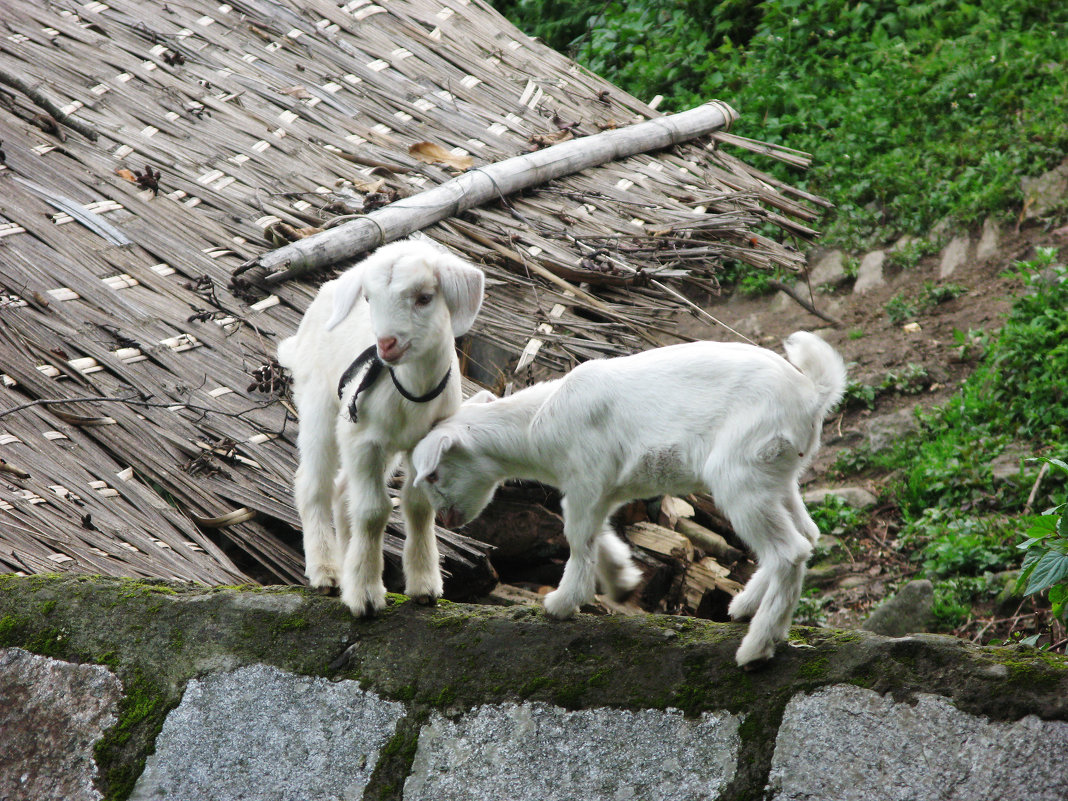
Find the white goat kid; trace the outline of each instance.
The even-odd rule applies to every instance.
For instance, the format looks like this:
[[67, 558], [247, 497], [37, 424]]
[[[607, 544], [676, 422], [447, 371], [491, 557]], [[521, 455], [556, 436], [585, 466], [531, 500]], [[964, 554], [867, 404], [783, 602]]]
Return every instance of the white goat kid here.
[[559, 487], [563, 495], [565, 535], [572, 549], [559, 588], [545, 596], [546, 612], [566, 619], [593, 596], [596, 575], [615, 589], [633, 580], [632, 565], [602, 534], [608, 516], [621, 504], [636, 498], [707, 491], [757, 557], [758, 570], [728, 608], [734, 619], [753, 618], [735, 658], [742, 667], [769, 658], [786, 635], [800, 594], [805, 564], [819, 533], [799, 494], [798, 478], [818, 449], [823, 419], [845, 389], [845, 366], [833, 348], [811, 333], [797, 331], [784, 342], [788, 361], [769, 350], [749, 345], [701, 342], [665, 347], [626, 357], [586, 362], [561, 379], [535, 385], [503, 399], [469, 403], [433, 429], [411, 453], [416, 485], [425, 487], [447, 526], [467, 521], [481, 513], [502, 479], [523, 477]]
[[[302, 523], [307, 576], [312, 587], [340, 587], [342, 601], [358, 616], [373, 614], [384, 607], [382, 538], [391, 508], [385, 480], [435, 422], [454, 412], [461, 404], [460, 375], [453, 339], [469, 330], [482, 304], [484, 273], [430, 241], [404, 240], [384, 246], [334, 280], [323, 284], [294, 335], [278, 345], [278, 361], [293, 373], [295, 401], [299, 415], [299, 464], [295, 478], [295, 499]], [[412, 470], [408, 470], [400, 500], [406, 528], [403, 562], [407, 594], [423, 603], [431, 603], [443, 593], [431, 505], [423, 492], [412, 488]]]

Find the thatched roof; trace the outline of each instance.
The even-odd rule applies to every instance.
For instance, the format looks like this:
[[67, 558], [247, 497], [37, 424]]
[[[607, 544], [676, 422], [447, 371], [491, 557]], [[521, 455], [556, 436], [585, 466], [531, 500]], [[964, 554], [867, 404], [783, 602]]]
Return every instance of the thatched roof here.
[[[0, 138], [5, 159], [0, 176], [0, 568], [31, 573], [60, 570], [212, 581], [302, 581], [297, 517], [290, 500], [296, 426], [273, 355], [278, 340], [293, 331], [324, 274], [272, 285], [232, 282], [237, 267], [298, 233], [449, 180], [456, 170], [411, 155], [421, 141], [484, 165], [553, 141], [657, 116], [654, 110], [524, 35], [483, 3], [315, 0], [50, 2], [7, 0], [0, 60]], [[598, 167], [432, 226], [424, 233], [484, 265], [489, 280], [486, 308], [466, 346], [472, 375], [524, 382], [591, 357], [629, 352], [674, 340], [669, 322], [680, 292], [712, 289], [723, 258], [796, 269], [804, 262], [798, 250], [755, 232], [772, 223], [791, 235], [807, 236], [820, 201], [763, 175], [734, 155], [753, 148], [804, 161], [797, 155], [720, 132], [700, 141]], [[476, 559], [478, 545], [454, 536], [445, 546]]]

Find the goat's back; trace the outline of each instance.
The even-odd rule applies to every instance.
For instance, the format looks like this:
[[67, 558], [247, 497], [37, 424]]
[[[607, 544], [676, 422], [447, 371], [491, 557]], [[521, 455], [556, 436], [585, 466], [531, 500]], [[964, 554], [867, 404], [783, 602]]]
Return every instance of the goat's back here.
[[822, 419], [823, 395], [814, 382], [790, 362], [768, 349], [735, 343], [697, 342], [660, 348], [624, 357], [584, 362], [557, 383], [557, 388], [535, 413], [530, 432], [567, 452], [576, 440], [596, 442], [602, 450], [621, 454], [671, 448], [700, 458], [715, 449], [740, 447], [757, 451], [765, 441], [781, 436], [806, 448]]

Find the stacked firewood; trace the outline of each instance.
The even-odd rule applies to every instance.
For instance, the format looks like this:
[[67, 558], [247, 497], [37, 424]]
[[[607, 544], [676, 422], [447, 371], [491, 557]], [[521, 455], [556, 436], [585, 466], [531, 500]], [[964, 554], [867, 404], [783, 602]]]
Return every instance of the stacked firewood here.
[[[753, 572], [754, 564], [725, 518], [718, 512], [709, 496], [700, 494], [681, 498], [669, 496], [631, 503], [619, 511], [612, 522], [631, 547], [635, 559], [643, 574], [641, 585], [622, 603], [600, 595], [585, 611], [604, 614], [668, 613], [727, 621], [727, 606]], [[558, 584], [568, 553], [557, 493], [541, 484], [506, 484], [483, 514], [464, 529], [464, 534], [495, 546], [489, 557], [501, 580], [482, 602], [502, 604], [536, 604]]]

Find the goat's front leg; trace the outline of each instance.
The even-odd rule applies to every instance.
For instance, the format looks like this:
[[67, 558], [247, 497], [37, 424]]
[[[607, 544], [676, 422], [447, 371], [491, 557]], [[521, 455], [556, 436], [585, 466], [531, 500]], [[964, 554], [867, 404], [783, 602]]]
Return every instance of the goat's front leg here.
[[346, 483], [346, 496], [350, 535], [346, 550], [340, 584], [342, 600], [356, 616], [371, 616], [385, 607], [385, 587], [383, 581], [383, 560], [382, 543], [384, 531], [392, 507], [385, 485], [387, 459], [381, 448], [370, 442], [345, 443], [342, 449], [342, 460]]
[[570, 496], [562, 500], [564, 516], [564, 532], [570, 548], [570, 553], [559, 587], [545, 596], [545, 609], [550, 616], [563, 619], [573, 616], [583, 604], [593, 601], [598, 558], [597, 539], [605, 525], [609, 507], [599, 500], [576, 499]]
[[403, 555], [403, 566], [406, 583], [404, 592], [419, 604], [433, 605], [443, 592], [443, 588], [437, 541], [434, 530], [434, 513], [432, 505], [423, 491], [412, 486], [414, 472], [406, 461], [406, 477], [401, 496], [401, 506], [405, 519], [406, 534]]

